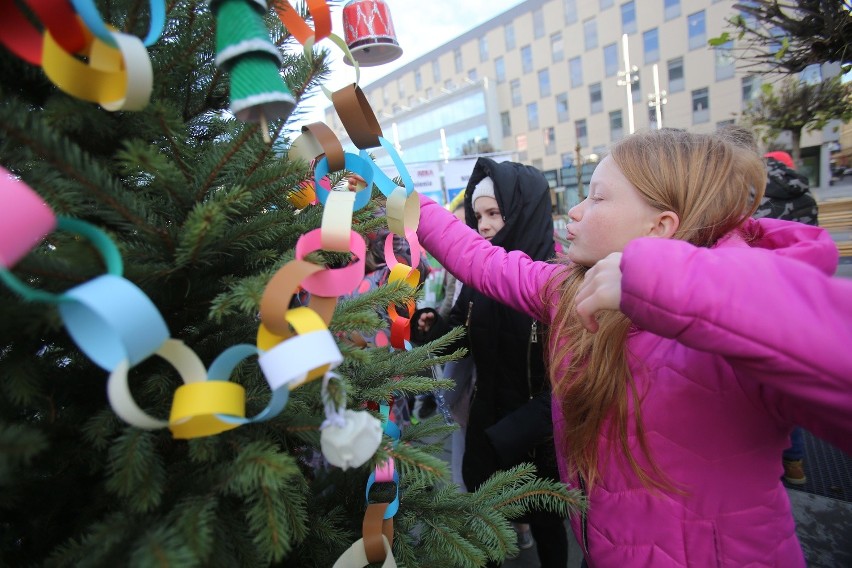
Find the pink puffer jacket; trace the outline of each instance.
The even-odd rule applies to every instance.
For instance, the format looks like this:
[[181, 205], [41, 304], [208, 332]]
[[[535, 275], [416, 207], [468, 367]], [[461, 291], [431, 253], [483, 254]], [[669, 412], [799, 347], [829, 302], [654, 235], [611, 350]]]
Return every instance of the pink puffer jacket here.
[[[792, 425], [799, 425], [848, 452], [852, 446], [852, 282], [833, 278], [838, 252], [825, 230], [796, 223], [765, 219], [747, 222], [744, 231], [758, 238], [748, 243], [731, 234], [710, 250], [679, 241], [662, 239], [638, 239], [626, 246], [621, 265], [623, 274], [621, 310], [635, 323], [627, 341], [632, 373], [640, 396], [643, 422], [651, 454], [661, 469], [682, 492], [649, 490], [640, 483], [615, 444], [604, 441], [600, 447], [601, 477], [590, 494], [588, 515], [572, 519], [573, 528], [591, 567], [682, 567], [805, 566], [786, 492], [781, 482], [781, 453], [788, 445]], [[431, 200], [421, 197], [420, 243], [464, 283], [514, 308], [549, 324], [566, 266], [532, 261], [520, 252], [507, 252], [491, 245]], [[559, 413], [554, 411], [555, 437], [563, 437]], [[633, 454], [645, 465], [637, 448]]]

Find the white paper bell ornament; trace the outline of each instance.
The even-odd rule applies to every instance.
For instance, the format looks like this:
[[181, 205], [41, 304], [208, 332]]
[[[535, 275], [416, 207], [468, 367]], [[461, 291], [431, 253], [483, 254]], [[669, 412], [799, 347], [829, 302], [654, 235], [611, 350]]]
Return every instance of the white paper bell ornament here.
[[321, 451], [329, 463], [345, 470], [351, 467], [359, 467], [368, 461], [374, 455], [382, 440], [382, 427], [381, 422], [366, 411], [359, 411], [345, 410], [342, 414], [343, 423], [333, 421], [322, 429], [321, 438]]
[[[389, 8], [384, 0], [350, 0], [343, 9], [344, 40], [352, 55], [359, 65], [365, 67], [376, 66], [393, 61], [402, 55], [402, 50], [397, 41]], [[352, 65], [348, 58], [344, 58], [345, 63]]]

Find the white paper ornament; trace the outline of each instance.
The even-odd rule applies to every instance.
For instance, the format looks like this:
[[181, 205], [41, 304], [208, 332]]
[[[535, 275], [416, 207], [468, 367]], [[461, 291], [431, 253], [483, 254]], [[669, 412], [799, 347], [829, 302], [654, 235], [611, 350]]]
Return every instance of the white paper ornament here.
[[368, 461], [375, 453], [378, 448], [382, 438], [382, 429], [381, 422], [366, 411], [359, 411], [345, 410], [342, 414], [343, 424], [341, 425], [336, 421], [328, 425], [322, 430], [321, 439], [321, 451], [329, 463], [345, 470], [351, 467], [359, 467]]

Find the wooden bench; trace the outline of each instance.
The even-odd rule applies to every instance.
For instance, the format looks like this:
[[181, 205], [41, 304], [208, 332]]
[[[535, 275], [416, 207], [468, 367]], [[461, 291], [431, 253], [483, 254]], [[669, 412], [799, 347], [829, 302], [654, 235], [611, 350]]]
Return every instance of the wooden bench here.
[[[833, 200], [818, 203], [819, 213], [818, 212], [819, 225], [833, 233], [836, 232], [852, 232], [852, 198], [845, 198], [841, 199]], [[845, 257], [852, 256], [852, 240], [846, 239], [836, 242], [841, 257]]]

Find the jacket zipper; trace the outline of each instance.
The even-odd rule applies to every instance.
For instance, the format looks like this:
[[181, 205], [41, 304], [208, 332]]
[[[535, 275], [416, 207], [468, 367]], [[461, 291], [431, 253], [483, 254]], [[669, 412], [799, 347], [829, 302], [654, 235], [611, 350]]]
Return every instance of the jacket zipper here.
[[[473, 356], [472, 351], [472, 342], [470, 341], [471, 333], [471, 325], [473, 305], [473, 301], [469, 301], [469, 304], [466, 318], [465, 325], [467, 329], [468, 339], [468, 343], [471, 347], [470, 351], [468, 354], [469, 358]], [[478, 386], [474, 381], [473, 389], [470, 400], [468, 408], [470, 409], [472, 406], [477, 394]]]
[[527, 350], [527, 373], [528, 395], [530, 400], [533, 398], [531, 372], [531, 357], [532, 345], [538, 343], [537, 321], [533, 320], [531, 327]]
[[[590, 567], [588, 544], [587, 527], [587, 516], [585, 508], [581, 514], [581, 534], [582, 544], [587, 563]], [[588, 496], [585, 484], [581, 474], [578, 473], [579, 484], [582, 492], [587, 498], [588, 503]]]

